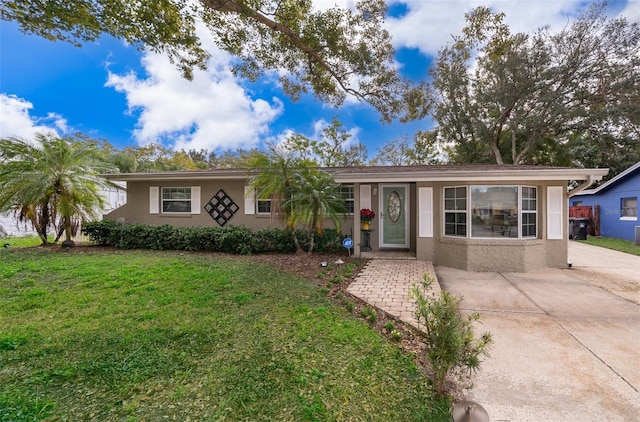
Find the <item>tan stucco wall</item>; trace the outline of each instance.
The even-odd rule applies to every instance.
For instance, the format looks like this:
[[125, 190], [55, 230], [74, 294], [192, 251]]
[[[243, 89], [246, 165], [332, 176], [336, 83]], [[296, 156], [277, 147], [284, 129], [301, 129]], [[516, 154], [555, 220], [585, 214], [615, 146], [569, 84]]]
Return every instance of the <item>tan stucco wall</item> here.
[[[468, 180], [455, 183], [418, 183], [417, 187], [433, 187], [433, 238], [417, 238], [416, 255], [418, 259], [429, 260], [438, 265], [472, 271], [490, 271], [523, 272], [545, 268], [565, 268], [567, 264], [567, 240], [546, 240], [546, 215], [547, 207], [546, 196], [547, 186], [565, 186], [565, 182], [547, 182], [533, 181], [525, 183], [517, 182], [512, 185], [538, 186], [538, 239], [478, 239], [445, 237], [443, 225], [444, 218], [443, 208], [443, 187], [470, 185], [507, 185], [511, 183], [486, 183]], [[569, 218], [565, 215], [564, 222]]]
[[[443, 187], [448, 186], [477, 185], [505, 185], [510, 183], [489, 183], [467, 180], [454, 183], [432, 182], [409, 183], [410, 211], [410, 250], [415, 252], [418, 259], [427, 260], [439, 265], [475, 271], [506, 271], [523, 272], [547, 267], [564, 268], [567, 264], [567, 227], [563, 240], [546, 240], [547, 186], [565, 186], [565, 182], [545, 182], [533, 181], [525, 183], [519, 182], [512, 184], [538, 186], [538, 239], [471, 239], [444, 237], [443, 232]], [[223, 181], [155, 182], [128, 182], [127, 205], [112, 211], [106, 218], [114, 220], [122, 217], [126, 223], [140, 223], [156, 225], [167, 224], [186, 226], [204, 226], [219, 227], [203, 208], [208, 201], [221, 187], [241, 209], [226, 224], [257, 229], [269, 227], [283, 227], [282, 223], [273, 220], [267, 215], [245, 215], [244, 187], [246, 180], [221, 180]], [[149, 214], [149, 186], [174, 187], [201, 186], [201, 215]], [[417, 187], [433, 186], [433, 226], [434, 236], [430, 238], [419, 238], [417, 233], [418, 219]], [[356, 183], [354, 187], [355, 201], [355, 213], [343, 222], [342, 233], [352, 236], [356, 245], [355, 254], [359, 253], [359, 245], [361, 241], [359, 216], [360, 204], [359, 192], [360, 184]], [[380, 217], [380, 201], [381, 183], [371, 183], [371, 208]], [[380, 218], [376, 217], [372, 225], [371, 245], [374, 250], [379, 250], [379, 238]], [[568, 209], [565, 205], [564, 222], [568, 221]]]
[[[218, 223], [203, 209], [205, 205], [221, 188], [240, 208], [226, 224], [233, 226], [245, 226], [256, 230], [269, 227], [284, 227], [283, 223], [272, 219], [269, 215], [245, 214], [244, 180], [226, 180], [224, 181], [204, 181], [149, 183], [151, 182], [129, 182], [127, 192], [127, 203], [123, 206], [106, 215], [105, 218], [112, 220], [123, 218], [125, 223], [137, 223], [155, 225], [167, 224], [181, 226], [219, 227]], [[149, 214], [149, 190], [150, 186], [171, 187], [182, 187], [201, 186], [201, 195], [200, 214]], [[349, 217], [342, 225], [342, 232], [349, 235], [352, 231], [353, 221]], [[333, 227], [332, 222], [326, 221], [326, 227]]]

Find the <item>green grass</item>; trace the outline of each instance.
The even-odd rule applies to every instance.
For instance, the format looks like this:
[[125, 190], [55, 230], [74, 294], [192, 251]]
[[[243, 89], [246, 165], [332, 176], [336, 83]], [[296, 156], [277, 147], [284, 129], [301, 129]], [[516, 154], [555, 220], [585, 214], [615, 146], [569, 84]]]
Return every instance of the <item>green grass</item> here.
[[614, 238], [598, 237], [588, 236], [587, 240], [582, 242], [592, 245], [606, 248], [618, 251], [636, 255], [640, 256], [640, 246], [630, 241], [619, 239]]
[[[11, 236], [0, 240], [0, 247], [8, 243], [10, 248], [21, 247], [29, 247], [38, 246], [42, 244], [42, 240], [37, 236], [34, 235], [22, 236], [21, 237]], [[53, 236], [48, 236], [50, 242], [53, 242]]]
[[0, 421], [75, 420], [143, 421], [149, 420], [238, 421], [449, 421], [449, 402], [434, 400], [428, 380], [410, 357], [344, 309], [323, 296], [315, 284], [251, 262], [249, 258], [221, 258], [215, 255], [168, 252], [94, 250], [69, 253], [56, 249], [0, 249]]

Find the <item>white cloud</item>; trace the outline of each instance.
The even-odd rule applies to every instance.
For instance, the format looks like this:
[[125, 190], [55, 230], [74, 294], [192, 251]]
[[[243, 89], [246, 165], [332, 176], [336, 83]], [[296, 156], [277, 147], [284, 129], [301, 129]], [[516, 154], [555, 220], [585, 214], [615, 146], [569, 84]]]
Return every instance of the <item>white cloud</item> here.
[[173, 64], [164, 56], [153, 53], [146, 53], [141, 61], [148, 75], [143, 78], [135, 74], [119, 75], [110, 72], [106, 85], [126, 94], [129, 112], [139, 113], [138, 123], [133, 135], [139, 144], [160, 142], [175, 149], [232, 149], [253, 147], [268, 133], [269, 125], [283, 110], [283, 104], [275, 97], [270, 103], [262, 99], [252, 99], [229, 70], [231, 56], [211, 47], [212, 56], [207, 71], [195, 70], [192, 82], [184, 79]]
[[[487, 6], [497, 12], [504, 12], [506, 16], [505, 21], [513, 33], [521, 32], [530, 33], [545, 25], [549, 25], [552, 30], [561, 30], [569, 21], [570, 17], [575, 17], [583, 7], [588, 6], [581, 0], [558, 0], [514, 1], [500, 0], [474, 1], [452, 0], [448, 1], [436, 0], [414, 0], [405, 2], [394, 2], [407, 4], [408, 11], [404, 17], [387, 19], [387, 27], [393, 37], [393, 41], [396, 48], [402, 47], [417, 48], [426, 55], [433, 56], [437, 54], [438, 49], [452, 41], [452, 35], [459, 35], [465, 24], [464, 14], [481, 5]], [[640, 20], [640, 3], [636, 0], [631, 0], [622, 14], [635, 23]]]
[[621, 13], [620, 15], [626, 17], [629, 22], [640, 22], [640, 0], [630, 0], [627, 4], [625, 9]]
[[26, 139], [32, 139], [37, 132], [53, 132], [59, 135], [70, 132], [66, 119], [55, 113], [49, 113], [44, 117], [31, 116], [31, 111], [33, 108], [33, 104], [27, 100], [14, 95], [2, 93], [0, 96], [0, 138], [13, 137], [18, 137]]

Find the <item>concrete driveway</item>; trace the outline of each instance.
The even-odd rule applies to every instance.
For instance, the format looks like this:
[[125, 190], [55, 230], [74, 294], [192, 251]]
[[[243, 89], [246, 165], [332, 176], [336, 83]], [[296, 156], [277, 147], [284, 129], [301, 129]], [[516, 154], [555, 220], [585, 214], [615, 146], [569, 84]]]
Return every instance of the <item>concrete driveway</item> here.
[[590, 282], [618, 295], [640, 304], [640, 256], [631, 255], [575, 241], [569, 241], [569, 261], [572, 265], [572, 273], [582, 279]]
[[474, 386], [469, 398], [483, 405], [487, 410], [492, 421], [535, 422], [572, 420], [589, 421], [640, 421], [640, 306], [620, 296], [605, 290], [579, 277], [576, 269], [549, 270], [527, 273], [474, 273], [436, 266], [436, 273], [442, 288], [464, 296], [462, 306], [465, 311], [480, 311], [482, 324], [476, 327], [477, 332], [490, 331], [495, 339], [490, 355], [474, 379]]
[[551, 421], [570, 420], [593, 421], [623, 421], [640, 420], [640, 305], [631, 301], [639, 299], [640, 283], [640, 258], [576, 242], [569, 242], [569, 259], [573, 267], [565, 270], [549, 270], [527, 273], [473, 273], [436, 266], [436, 272], [442, 288], [464, 296], [463, 307], [466, 311], [480, 311], [483, 325], [476, 327], [478, 332], [491, 331], [495, 341], [490, 358], [486, 360], [476, 378], [470, 398], [487, 407], [492, 421]]

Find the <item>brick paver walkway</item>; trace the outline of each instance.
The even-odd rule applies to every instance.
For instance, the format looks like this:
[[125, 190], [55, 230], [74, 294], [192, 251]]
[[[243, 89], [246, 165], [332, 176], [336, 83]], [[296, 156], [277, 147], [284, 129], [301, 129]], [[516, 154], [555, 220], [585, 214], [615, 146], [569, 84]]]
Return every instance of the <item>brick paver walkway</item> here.
[[[403, 259], [372, 259], [365, 267], [348, 288], [348, 292], [377, 308], [419, 329], [419, 326], [415, 317], [415, 301], [409, 298], [409, 291], [413, 283], [422, 282], [423, 274], [427, 273], [437, 281], [436, 275], [431, 262]], [[430, 290], [435, 294], [439, 294], [440, 286], [436, 281]]]

